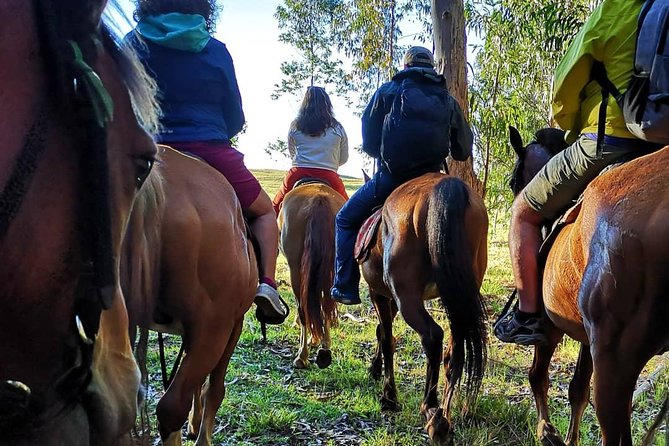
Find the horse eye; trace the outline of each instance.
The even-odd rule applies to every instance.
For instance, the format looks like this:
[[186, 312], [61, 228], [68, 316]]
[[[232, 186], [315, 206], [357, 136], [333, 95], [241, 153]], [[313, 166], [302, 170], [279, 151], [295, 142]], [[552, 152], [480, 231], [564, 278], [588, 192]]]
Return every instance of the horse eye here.
[[136, 170], [135, 178], [136, 184], [138, 190], [143, 184], [152, 170], [155, 160], [150, 158], [136, 158], [134, 162]]

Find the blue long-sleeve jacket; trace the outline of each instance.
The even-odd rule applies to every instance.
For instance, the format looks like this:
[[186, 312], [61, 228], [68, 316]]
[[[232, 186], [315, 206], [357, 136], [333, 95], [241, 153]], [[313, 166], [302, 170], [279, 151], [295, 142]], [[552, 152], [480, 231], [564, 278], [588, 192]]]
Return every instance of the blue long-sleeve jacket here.
[[126, 38], [136, 50], [142, 62], [157, 82], [159, 90], [159, 101], [162, 109], [161, 130], [156, 139], [160, 142], [208, 141], [227, 141], [241, 131], [245, 121], [240, 93], [235, 73], [232, 57], [223, 43], [213, 38], [209, 40], [202, 50], [198, 52], [188, 51], [166, 47], [138, 37], [133, 30]]

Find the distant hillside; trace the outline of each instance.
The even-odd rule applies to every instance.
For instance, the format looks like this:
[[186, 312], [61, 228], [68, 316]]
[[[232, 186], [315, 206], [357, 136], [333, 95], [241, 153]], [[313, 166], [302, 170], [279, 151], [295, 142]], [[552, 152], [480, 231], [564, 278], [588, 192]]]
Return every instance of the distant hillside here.
[[[260, 182], [264, 190], [273, 198], [282, 183], [285, 172], [284, 170], [264, 169], [258, 169], [256, 170], [251, 170]], [[363, 180], [346, 176], [342, 176], [342, 179], [346, 187], [347, 192], [351, 195], [354, 192], [363, 184]]]

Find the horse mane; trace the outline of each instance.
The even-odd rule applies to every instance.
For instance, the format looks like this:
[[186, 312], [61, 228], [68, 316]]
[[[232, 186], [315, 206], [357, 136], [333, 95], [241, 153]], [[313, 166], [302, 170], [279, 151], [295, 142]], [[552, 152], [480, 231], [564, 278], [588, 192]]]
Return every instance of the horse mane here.
[[565, 141], [565, 132], [562, 130], [554, 128], [545, 128], [537, 131], [535, 134], [535, 142], [548, 149], [552, 156], [553, 156], [570, 146]]
[[160, 271], [162, 219], [164, 212], [166, 199], [165, 194], [164, 179], [160, 171], [160, 163], [157, 162], [138, 194], [134, 203], [128, 223], [122, 253], [121, 272], [123, 291], [126, 296], [133, 296], [132, 301], [143, 302], [157, 294], [160, 281]]
[[120, 31], [119, 22], [131, 23], [121, 8], [117, 0], [111, 0], [103, 16], [102, 28], [103, 42], [105, 49], [111, 56], [118, 67], [125, 84], [128, 89], [134, 112], [139, 122], [149, 133], [154, 134], [158, 132], [159, 126], [160, 109], [157, 97], [157, 85], [155, 80], [150, 76], [141, 62], [132, 46], [125, 42]]

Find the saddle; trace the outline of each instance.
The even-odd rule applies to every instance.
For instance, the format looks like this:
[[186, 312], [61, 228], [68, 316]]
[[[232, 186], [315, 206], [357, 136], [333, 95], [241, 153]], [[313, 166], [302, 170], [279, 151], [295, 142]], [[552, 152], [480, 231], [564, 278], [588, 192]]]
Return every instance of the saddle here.
[[297, 188], [297, 187], [309, 184], [322, 184], [327, 186], [331, 185], [326, 181], [322, 179], [314, 177], [304, 177], [299, 180], [294, 184], [293, 189]]
[[381, 222], [382, 212], [382, 207], [378, 207], [370, 217], [365, 220], [357, 235], [354, 251], [354, 256], [358, 263], [363, 263], [369, 256], [379, 227]]
[[[544, 239], [540, 247], [538, 261], [538, 266], [543, 269], [549, 252], [557, 236], [565, 226], [574, 222], [578, 216], [580, 212], [583, 199], [583, 192], [573, 205], [565, 210], [552, 224], [548, 225], [543, 229], [544, 235]], [[632, 153], [622, 157], [620, 160], [604, 168], [598, 175], [598, 177], [624, 164], [645, 154], [646, 153]]]

